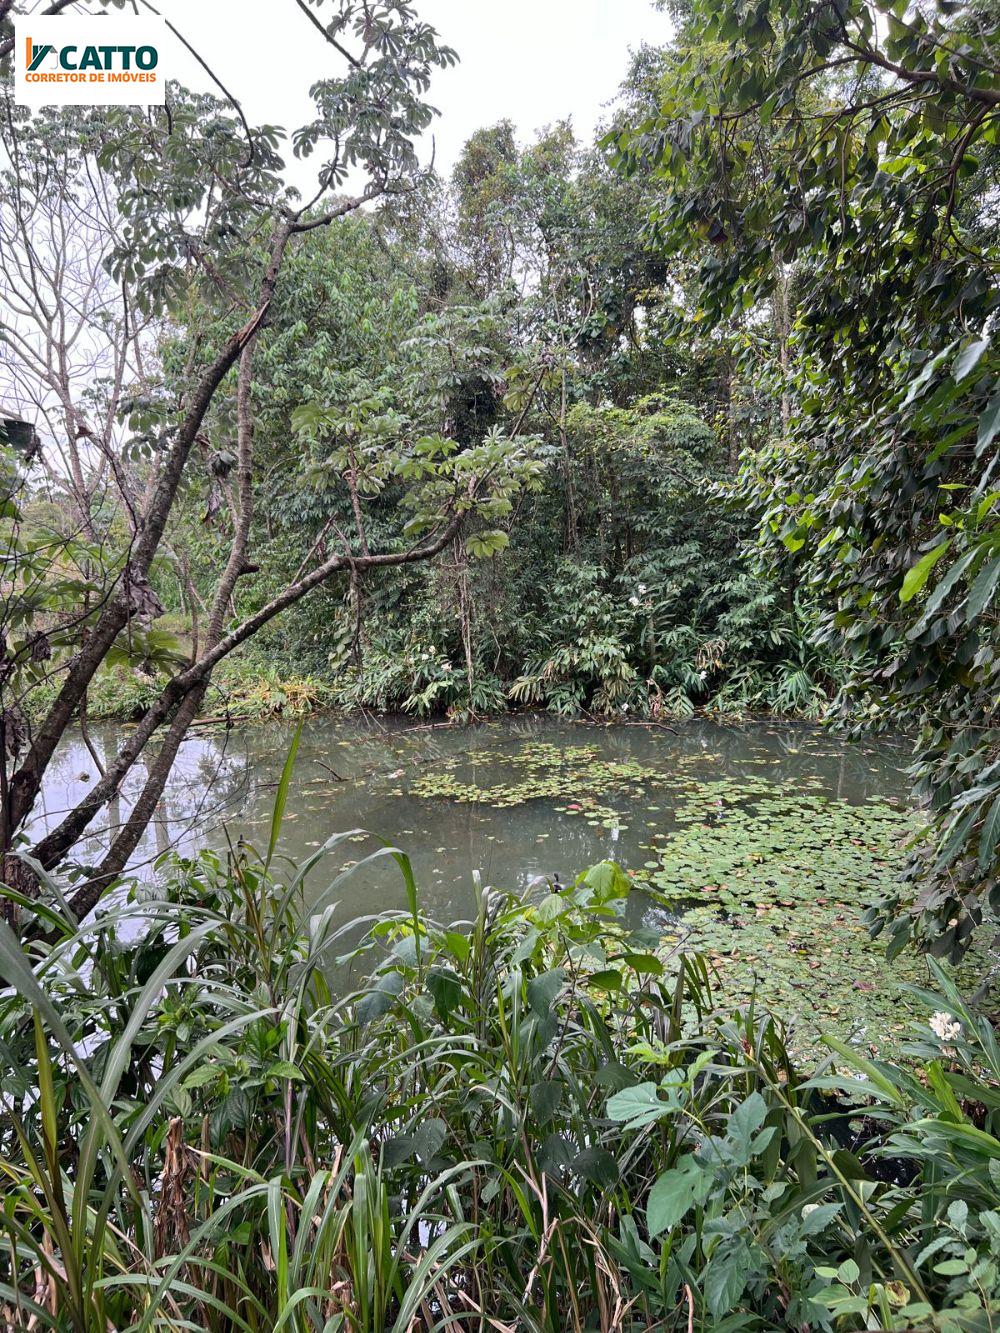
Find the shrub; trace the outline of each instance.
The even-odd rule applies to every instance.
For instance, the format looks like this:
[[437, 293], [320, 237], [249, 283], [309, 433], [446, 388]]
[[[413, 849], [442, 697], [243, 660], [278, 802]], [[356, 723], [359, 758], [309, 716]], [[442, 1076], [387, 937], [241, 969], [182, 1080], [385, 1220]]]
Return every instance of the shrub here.
[[80, 927], [45, 907], [50, 939], [28, 954], [0, 927], [0, 969], [11, 986], [0, 1003], [5, 1115], [0, 1125], [0, 1164], [6, 1183], [0, 1226], [0, 1292], [8, 1327], [87, 1330], [158, 1328], [337, 1330], [370, 1333], [451, 1327], [540, 1330], [987, 1329], [1000, 1308], [996, 1253], [1000, 1238], [1000, 1051], [990, 1025], [967, 1006], [935, 964], [936, 992], [923, 995], [932, 1018], [907, 1067], [875, 1064], [833, 1041], [830, 1063], [807, 1078], [790, 1063], [779, 1021], [755, 1008], [717, 1012], [705, 962], [663, 958], [622, 921], [629, 880], [611, 863], [595, 867], [568, 889], [533, 902], [479, 888], [474, 921], [440, 926], [421, 915], [407, 857], [377, 842], [359, 866], [398, 865], [408, 906], [361, 923], [340, 923], [335, 904], [346, 869], [315, 883], [330, 855], [356, 855], [357, 833], [337, 836], [298, 869], [277, 871], [271, 849], [163, 863], [159, 888], [135, 889]]

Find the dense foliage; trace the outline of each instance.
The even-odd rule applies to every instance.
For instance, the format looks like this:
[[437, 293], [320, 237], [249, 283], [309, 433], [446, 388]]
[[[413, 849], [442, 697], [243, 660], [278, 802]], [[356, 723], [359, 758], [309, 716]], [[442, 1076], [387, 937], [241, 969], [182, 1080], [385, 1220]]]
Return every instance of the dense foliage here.
[[614, 142], [622, 166], [661, 177], [666, 193], [651, 212], [651, 237], [663, 252], [686, 255], [694, 275], [678, 318], [719, 324], [768, 319], [774, 334], [763, 362], [781, 404], [781, 434], [746, 458], [741, 487], [754, 496], [763, 540], [781, 543], [779, 561], [787, 568], [789, 552], [821, 609], [818, 638], [844, 656], [847, 701], [865, 726], [920, 728], [916, 786], [938, 815], [934, 838], [914, 861], [909, 892], [888, 902], [876, 925], [914, 898], [913, 912], [895, 917], [894, 948], [902, 944], [914, 924], [941, 951], [959, 952], [996, 899], [1000, 834], [1000, 762], [996, 739], [997, 619], [993, 601], [1000, 578], [995, 502], [1000, 412], [994, 327], [997, 301], [996, 158], [1000, 88], [995, 11], [987, 5], [924, 7], [854, 0], [832, 4], [701, 4], [679, 7], [679, 42], [663, 61], [655, 97]]
[[0, 966], [17, 987], [0, 1002], [5, 1080], [0, 1165], [6, 1180], [0, 1227], [0, 1300], [13, 1327], [63, 1329], [318, 1329], [378, 1333], [448, 1327], [621, 1332], [633, 1329], [988, 1329], [998, 1308], [1000, 1053], [991, 1026], [971, 1012], [939, 968], [909, 1068], [873, 1064], [834, 1041], [833, 1060], [808, 1079], [789, 1060], [779, 1023], [754, 1007], [715, 1010], [708, 971], [696, 958], [665, 963], [620, 922], [629, 880], [608, 863], [534, 905], [481, 889], [474, 921], [439, 926], [420, 915], [408, 860], [378, 845], [354, 872], [397, 861], [412, 908], [368, 923], [342, 923], [335, 906], [342, 877], [324, 870], [349, 835], [339, 835], [298, 870], [282, 874], [272, 856], [244, 850], [228, 866], [210, 854], [164, 869], [163, 888], [139, 891], [82, 929], [53, 912], [53, 949], [33, 964], [5, 926], [0, 931]]
[[[2, 510], [4, 598], [0, 634], [0, 875], [31, 896], [39, 890], [38, 870], [21, 853], [46, 870], [68, 863], [92, 822], [141, 763], [144, 786], [97, 866], [85, 868], [71, 894], [72, 908], [84, 916], [130, 861], [165, 789], [175, 758], [207, 696], [215, 668], [267, 624], [326, 584], [345, 575], [356, 590], [360, 573], [430, 560], [477, 518], [504, 511], [537, 470], [526, 443], [497, 429], [468, 442], [442, 429], [387, 451], [376, 472], [399, 483], [398, 520], [382, 547], [325, 551], [314, 540], [290, 572], [239, 616], [236, 589], [262, 571], [251, 555], [261, 464], [253, 403], [258, 346], [280, 300], [288, 301], [287, 266], [340, 221], [377, 199], [416, 190], [422, 178], [414, 142], [434, 115], [425, 98], [432, 72], [453, 62], [454, 54], [404, 0], [389, 0], [374, 12], [359, 0], [319, 1], [311, 32], [329, 47], [330, 71], [310, 88], [313, 118], [290, 137], [270, 125], [251, 129], [239, 105], [173, 86], [166, 108], [50, 108], [33, 115], [17, 105], [7, 60], [0, 71], [0, 278], [5, 394]], [[86, 734], [89, 690], [96, 678], [125, 661], [155, 678], [155, 697], [88, 792], [36, 841], [31, 822], [58, 748], [77, 723]], [[226, 503], [225, 533], [196, 587], [184, 532], [185, 506], [203, 464], [215, 484], [205, 521]], [[189, 644], [181, 646], [153, 625], [164, 609], [156, 585], [168, 575], [192, 597]], [[302, 158], [317, 154], [317, 190], [307, 202], [283, 178], [285, 143]], [[0, 5], [0, 58], [11, 53], [10, 22], [24, 7], [5, 0]], [[357, 503], [361, 464], [348, 445], [347, 483]], [[352, 170], [362, 178], [359, 195], [339, 192]], [[195, 325], [180, 352], [176, 337], [188, 319]]]
[[[1000, 1310], [1000, 1050], [987, 1004], [994, 966], [967, 1003], [945, 965], [910, 954], [927, 1020], [895, 1065], [823, 1033], [827, 1058], [807, 1072], [765, 1001], [782, 1004], [784, 958], [830, 932], [815, 968], [863, 970], [858, 908], [894, 954], [910, 941], [957, 959], [1000, 908], [1000, 745], [997, 740], [1000, 447], [997, 190], [1000, 17], [981, 0], [676, 0], [671, 45], [641, 52], [595, 146], [558, 123], [522, 145], [508, 121], [473, 132], [448, 181], [419, 166], [432, 75], [455, 57], [405, 0], [299, 0], [291, 9], [332, 61], [297, 132], [250, 126], [234, 101], [172, 88], [167, 109], [23, 112], [0, 84], [0, 388], [0, 979], [0, 1322], [14, 1329], [375, 1333], [822, 1329], [988, 1331]], [[162, 860], [156, 880], [121, 883], [195, 718], [301, 713], [320, 704], [469, 719], [511, 707], [647, 721], [771, 711], [917, 735], [914, 783], [930, 819], [818, 798], [807, 783], [780, 803], [766, 778], [673, 787], [673, 839], [631, 876], [609, 862], [528, 901], [477, 886], [475, 920], [435, 923], [421, 913], [410, 861], [383, 843], [356, 864], [361, 832], [339, 833], [298, 869], [275, 857], [295, 751], [278, 786], [269, 847]], [[33, 822], [54, 756], [78, 726], [99, 775], [42, 833]], [[346, 923], [335, 908], [345, 875], [399, 869], [407, 910]], [[636, 893], [694, 908], [684, 928], [707, 956], [680, 954], [668, 931], [627, 927]], [[573, 794], [579, 777], [536, 753], [500, 804]], [[573, 809], [596, 824], [610, 786], [669, 787], [637, 765], [606, 763]], [[95, 866], [81, 863], [79, 846], [132, 773], [140, 786]], [[412, 785], [415, 799], [488, 800], [442, 763]], [[284, 149], [319, 160], [316, 197], [304, 203], [284, 177]], [[88, 719], [110, 714], [133, 722], [105, 765], [89, 740]], [[10, 54], [16, 0], [0, 0], [0, 60]], [[902, 827], [913, 835], [904, 875], [896, 874]], [[860, 974], [858, 1009], [880, 1015]]]
[[[520, 151], [507, 124], [472, 137], [449, 185], [432, 183], [401, 220], [397, 204], [340, 226], [289, 263], [289, 284], [261, 344], [253, 402], [269, 458], [253, 545], [264, 576], [241, 589], [241, 605], [250, 613], [320, 542], [323, 550], [346, 544], [358, 554], [391, 538], [418, 462], [397, 469], [400, 456], [433, 460], [441, 435], [454, 439], [463, 456], [501, 429], [532, 440], [534, 465], [526, 496], [497, 498], [430, 568], [364, 576], [332, 587], [251, 645], [252, 660], [325, 675], [344, 705], [468, 716], [513, 706], [542, 705], [555, 711], [689, 715], [699, 705], [721, 712], [772, 710], [816, 716], [831, 697], [835, 659], [805, 646], [809, 612], [779, 578], [749, 571], [743, 554], [754, 527], [714, 486], [731, 471], [732, 455], [695, 388], [704, 377], [686, 352], [659, 352], [642, 326], [647, 311], [661, 301], [666, 271], [641, 249], [644, 197], [558, 127]], [[196, 614], [199, 594], [227, 540], [227, 404], [212, 421], [221, 451], [191, 490], [181, 542], [189, 554], [190, 588], [170, 574], [159, 585], [164, 602]], [[167, 369], [185, 355], [187, 336], [168, 354]]]

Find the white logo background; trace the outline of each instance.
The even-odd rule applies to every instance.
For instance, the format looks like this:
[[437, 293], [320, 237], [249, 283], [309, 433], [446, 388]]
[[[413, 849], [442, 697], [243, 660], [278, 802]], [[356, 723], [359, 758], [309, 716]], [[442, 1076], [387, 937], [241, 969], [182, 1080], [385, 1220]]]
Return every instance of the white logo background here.
[[[15, 27], [15, 99], [17, 104], [33, 108], [52, 105], [163, 105], [172, 51], [164, 20], [155, 17], [89, 16], [64, 15], [57, 17], [24, 17], [17, 20]], [[153, 70], [139, 68], [133, 53], [127, 71], [122, 55], [115, 53], [111, 62], [113, 73], [134, 76], [123, 81], [112, 81], [107, 71], [80, 70], [77, 78], [57, 81], [39, 80], [37, 74], [73, 74], [60, 66], [57, 52], [65, 46], [75, 46], [74, 63], [78, 62], [87, 46], [154, 47], [160, 58]], [[34, 75], [29, 74], [27, 63], [27, 42], [30, 37], [35, 47], [51, 45], [55, 50], [48, 54]]]

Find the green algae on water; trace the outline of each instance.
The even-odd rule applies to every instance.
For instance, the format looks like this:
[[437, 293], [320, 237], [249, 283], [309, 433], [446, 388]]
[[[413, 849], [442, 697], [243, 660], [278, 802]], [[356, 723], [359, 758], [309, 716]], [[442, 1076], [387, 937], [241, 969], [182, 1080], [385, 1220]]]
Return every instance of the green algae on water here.
[[[594, 746], [561, 746], [534, 740], [511, 752], [477, 751], [451, 756], [414, 782], [411, 793], [428, 801], [445, 800], [506, 810], [535, 801], [549, 803], [557, 814], [581, 818], [591, 826], [622, 827], [629, 817], [639, 823], [647, 840], [641, 863], [630, 868], [634, 883], [658, 905], [662, 955], [669, 960], [683, 951], [701, 951], [711, 963], [719, 1006], [745, 1003], [754, 995], [786, 1021], [793, 1050], [805, 1057], [824, 1053], [820, 1035], [827, 1031], [879, 1055], [895, 1052], [910, 1030], [915, 1010], [906, 988], [927, 981], [927, 968], [918, 953], [904, 954], [887, 964], [882, 943], [870, 937], [861, 915], [896, 882], [909, 842], [921, 832], [921, 817], [896, 801], [876, 798], [858, 804], [824, 795], [821, 779], [804, 773], [793, 786], [763, 776], [759, 762], [738, 778], [696, 780], [691, 766], [705, 759], [672, 754], [668, 770], [630, 759], [610, 760]], [[488, 782], [477, 779], [477, 768], [488, 771]]]

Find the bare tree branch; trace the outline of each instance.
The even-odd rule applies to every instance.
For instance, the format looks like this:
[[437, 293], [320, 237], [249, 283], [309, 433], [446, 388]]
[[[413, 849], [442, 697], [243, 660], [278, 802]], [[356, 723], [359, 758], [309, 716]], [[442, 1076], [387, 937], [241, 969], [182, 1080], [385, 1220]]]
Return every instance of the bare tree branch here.
[[295, 0], [295, 2], [312, 24], [322, 35], [327, 42], [331, 45], [356, 69], [361, 69], [361, 62], [357, 59], [332, 36], [308, 6], [304, 0]]
[[[106, 772], [62, 823], [37, 843], [30, 854], [46, 868], [55, 867], [76, 842], [100, 809], [115, 795], [125, 774], [130, 770], [150, 739], [179, 705], [187, 704], [194, 692], [199, 692], [199, 703], [215, 666], [266, 624], [313, 590], [343, 571], [402, 566], [430, 559], [450, 544], [461, 529], [464, 516], [458, 511], [432, 540], [403, 552], [377, 554], [362, 558], [338, 553], [288, 588], [223, 637], [195, 663], [169, 681], [157, 702], [150, 708]], [[70, 904], [79, 916], [91, 910], [108, 883], [125, 865], [138, 839], [118, 866], [124, 843], [99, 868], [102, 877], [81, 887]], [[163, 771], [155, 764], [154, 770], [165, 784], [170, 765]], [[184, 711], [192, 720], [198, 709]]]

